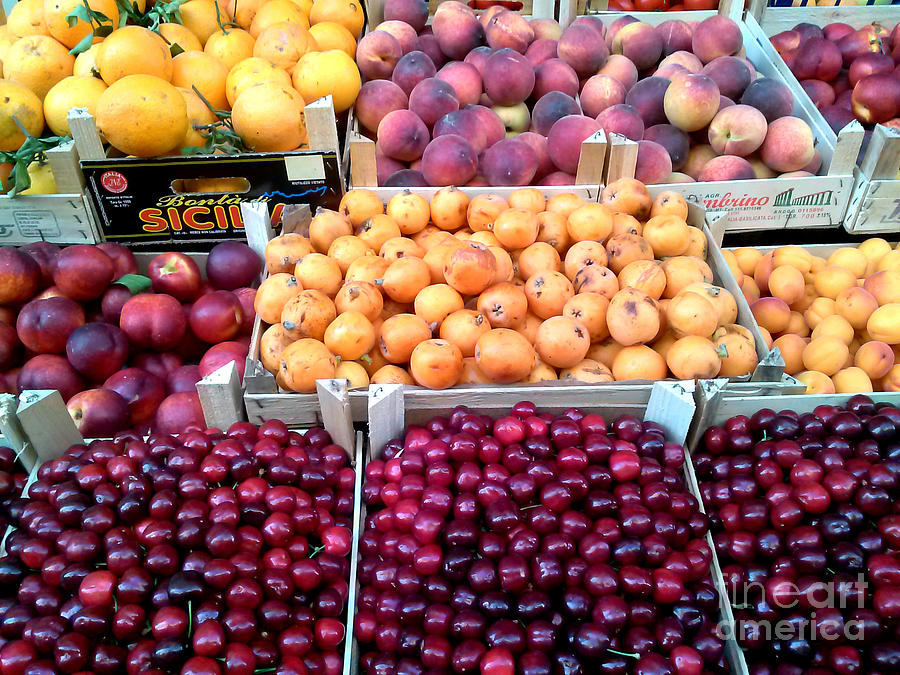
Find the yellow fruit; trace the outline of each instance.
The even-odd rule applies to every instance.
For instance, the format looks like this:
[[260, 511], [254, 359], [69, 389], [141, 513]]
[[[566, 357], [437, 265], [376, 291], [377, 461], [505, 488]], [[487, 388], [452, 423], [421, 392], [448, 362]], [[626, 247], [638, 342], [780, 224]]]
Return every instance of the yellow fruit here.
[[213, 113], [193, 90], [189, 90], [184, 88], [177, 88], [181, 93], [186, 105], [188, 122], [188, 127], [181, 145], [182, 148], [186, 147], [195, 146], [201, 147], [205, 144], [206, 138], [202, 135], [198, 129], [202, 126], [215, 123], [216, 117]]
[[881, 341], [891, 345], [900, 344], [900, 303], [889, 303], [882, 306], [871, 314], [867, 323], [866, 330], [873, 340]]
[[91, 115], [96, 115], [96, 108], [98, 99], [107, 88], [106, 84], [98, 78], [70, 76], [60, 81], [49, 90], [43, 101], [43, 110], [46, 123], [53, 133], [59, 136], [71, 136], [67, 117], [69, 110], [74, 107], [86, 108]]
[[75, 61], [73, 69], [73, 75], [79, 77], [94, 77], [99, 79], [99, 68], [97, 65], [97, 58], [103, 43], [97, 43], [92, 45], [89, 49], [77, 55]]
[[877, 237], [865, 240], [859, 245], [858, 249], [867, 259], [867, 267], [866, 274], [869, 275], [875, 271], [880, 260], [892, 250], [890, 244], [885, 240]]
[[313, 0], [290, 0], [299, 7], [308, 18], [312, 8], [313, 4]]
[[14, 42], [18, 40], [18, 36], [13, 35], [7, 25], [0, 25], [0, 73], [2, 73], [2, 62], [5, 57], [5, 54], [7, 50]]
[[195, 87], [206, 100], [217, 110], [224, 110], [228, 104], [225, 90], [228, 71], [218, 60], [202, 51], [189, 51], [178, 55], [173, 60], [173, 70], [171, 82], [174, 86], [189, 89]]
[[53, 194], [57, 193], [57, 186], [49, 163], [32, 162], [28, 165], [27, 172], [31, 180], [31, 184], [29, 188], [20, 193], [24, 195], [49, 194]]
[[259, 8], [248, 29], [251, 35], [256, 39], [267, 28], [278, 23], [287, 22], [296, 23], [308, 29], [310, 25], [307, 17], [299, 7], [289, 0], [270, 0]]
[[[213, 0], [189, 0], [179, 7], [184, 26], [190, 30], [199, 40], [201, 44], [205, 44], [209, 37], [219, 29], [216, 4]], [[227, 15], [223, 9], [220, 19], [223, 23], [227, 23]]]
[[6, 24], [13, 35], [19, 37], [24, 37], [30, 35], [50, 35], [44, 17], [43, 0], [21, 0], [14, 4], [12, 9], [9, 13]]
[[51, 37], [40, 35], [33, 35], [19, 39], [7, 49], [3, 63], [4, 75], [6, 80], [26, 86], [42, 99], [53, 85], [73, 74], [75, 57], [70, 55], [67, 48]]
[[341, 24], [351, 32], [357, 40], [361, 34], [364, 23], [364, 15], [361, 5], [352, 0], [314, 0], [309, 19], [312, 25], [326, 21], [331, 21]]
[[138, 74], [117, 79], [98, 99], [96, 121], [99, 129], [114, 147], [126, 154], [142, 157], [151, 157], [161, 155], [176, 149], [183, 142], [188, 127], [187, 108], [182, 94], [168, 82], [150, 75]]
[[233, 106], [241, 93], [246, 89], [256, 84], [271, 83], [291, 87], [290, 77], [284, 70], [259, 57], [250, 57], [238, 63], [230, 70], [226, 79], [226, 95], [228, 103]]
[[835, 386], [831, 378], [819, 371], [805, 371], [796, 375], [796, 379], [803, 383], [807, 388], [805, 394], [835, 394]]
[[[77, 19], [74, 26], [70, 26], [67, 18], [75, 9], [84, 5], [85, 0], [43, 0], [43, 8], [44, 20], [50, 35], [69, 48], [73, 48], [84, 38], [95, 30], [93, 25], [81, 19]], [[86, 0], [91, 9], [104, 15], [110, 20], [108, 26], [117, 27], [119, 23], [119, 11], [115, 0]], [[93, 42], [98, 42], [103, 39], [95, 36]]]
[[227, 0], [224, 7], [228, 16], [241, 28], [245, 30], [249, 28], [256, 13], [259, 9], [267, 0]]
[[232, 110], [232, 121], [234, 128], [248, 147], [258, 152], [270, 152], [294, 150], [307, 140], [303, 115], [304, 101], [294, 89], [272, 83], [263, 83], [247, 89], [238, 98]]
[[172, 80], [173, 60], [168, 46], [161, 36], [141, 26], [125, 26], [111, 33], [105, 40], [97, 58], [98, 69], [103, 80], [109, 85], [126, 76], [140, 74], [153, 76], [168, 81]]
[[865, 275], [867, 264], [867, 260], [864, 254], [855, 248], [849, 247], [842, 247], [833, 252], [828, 259], [828, 264], [845, 267], [851, 270], [857, 278], [861, 278]]
[[290, 22], [282, 22], [270, 26], [260, 33], [255, 43], [253, 55], [267, 60], [277, 66], [289, 71], [294, 67], [299, 59], [305, 54], [319, 49], [316, 41], [308, 29], [299, 24]]
[[0, 83], [0, 151], [16, 151], [25, 140], [25, 136], [13, 120], [13, 116], [24, 126], [28, 133], [34, 136], [39, 136], [44, 128], [44, 120], [42, 103], [33, 91], [21, 85], [3, 80]]
[[369, 377], [364, 367], [359, 363], [355, 361], [341, 361], [335, 370], [334, 379], [343, 379], [347, 380], [348, 389], [357, 389], [369, 387]]
[[324, 21], [311, 26], [310, 32], [318, 44], [319, 50], [324, 51], [338, 49], [348, 54], [351, 58], [355, 58], [357, 41], [351, 32], [345, 27], [338, 23], [330, 21]]
[[354, 60], [341, 50], [331, 50], [323, 52], [312, 52], [303, 56], [294, 68], [292, 78], [294, 87], [308, 103], [328, 95], [332, 95], [335, 112], [339, 113], [348, 110], [354, 103], [361, 87], [361, 78]]
[[248, 32], [238, 28], [228, 27], [225, 32], [218, 31], [209, 38], [203, 48], [205, 52], [216, 58], [229, 70], [242, 60], [253, 56], [255, 40]]
[[174, 23], [162, 23], [159, 27], [158, 33], [172, 46], [176, 45], [184, 51], [203, 51], [203, 46], [197, 36], [182, 24]]
[[872, 392], [873, 386], [869, 376], [861, 368], [853, 366], [840, 370], [831, 378], [835, 388], [835, 392], [840, 394], [849, 393]]

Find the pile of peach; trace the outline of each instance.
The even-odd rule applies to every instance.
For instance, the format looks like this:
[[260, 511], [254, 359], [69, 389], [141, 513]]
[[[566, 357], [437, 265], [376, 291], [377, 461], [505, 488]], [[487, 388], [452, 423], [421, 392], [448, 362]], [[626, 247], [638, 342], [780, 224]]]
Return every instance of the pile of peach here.
[[900, 246], [893, 250], [885, 240], [873, 237], [854, 247], [838, 248], [826, 258], [814, 255], [802, 247], [785, 246], [764, 254], [753, 247], [724, 252], [761, 329], [774, 347], [778, 347], [786, 363], [786, 371], [807, 385], [807, 393], [857, 393], [874, 391], [900, 391]]
[[547, 198], [535, 188], [522, 188], [507, 198], [485, 193], [471, 199], [458, 188], [441, 188], [431, 200], [404, 190], [384, 205], [374, 192], [358, 188], [345, 194], [339, 211], [319, 211], [310, 224], [308, 237], [292, 233], [273, 238], [265, 251], [269, 277], [260, 285], [254, 305], [258, 315], [268, 325], [260, 340], [259, 359], [282, 388], [299, 392], [314, 392], [316, 379], [346, 378], [354, 388], [374, 383], [399, 383], [441, 389], [459, 384], [534, 382], [557, 379], [586, 382], [702, 378], [748, 374], [758, 363], [751, 333], [736, 324], [737, 308], [734, 297], [725, 289], [713, 285], [713, 275], [706, 261], [707, 241], [702, 230], [686, 225], [687, 206], [680, 194], [664, 192], [653, 201], [644, 185], [633, 179], [622, 179], [604, 189], [600, 203], [590, 203], [570, 192]]
[[361, 39], [355, 56], [365, 80], [354, 109], [362, 131], [376, 139], [376, 162], [379, 186], [467, 185], [573, 185], [583, 141], [602, 129], [639, 142], [635, 178], [647, 184], [768, 178], [780, 175], [813, 175], [822, 165], [809, 124], [793, 115], [795, 99], [786, 85], [772, 78], [759, 77], [753, 64], [744, 57], [740, 26], [725, 16], [714, 16], [696, 24], [674, 19], [655, 27], [626, 15], [606, 24], [597, 16], [580, 16], [564, 30], [552, 19], [529, 19], [496, 6], [477, 16], [467, 5], [452, 1], [440, 3], [431, 26], [426, 26], [427, 11], [419, 0], [386, 0], [385, 22]]

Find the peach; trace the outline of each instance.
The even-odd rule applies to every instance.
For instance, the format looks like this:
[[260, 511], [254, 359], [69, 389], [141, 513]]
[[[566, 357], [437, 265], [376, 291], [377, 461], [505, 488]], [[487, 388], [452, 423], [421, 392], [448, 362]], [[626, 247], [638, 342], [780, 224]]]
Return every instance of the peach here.
[[533, 180], [540, 180], [555, 171], [555, 166], [550, 158], [547, 141], [547, 137], [535, 132], [525, 132], [517, 136], [516, 139], [529, 145], [535, 153], [537, 158], [537, 166]]
[[637, 110], [646, 128], [647, 127], [668, 122], [664, 108], [664, 98], [671, 81], [665, 78], [651, 76], [636, 83], [628, 92], [625, 99], [625, 103], [634, 106]]
[[687, 159], [682, 169], [683, 173], [688, 175], [695, 180], [698, 180], [700, 174], [704, 166], [710, 161], [718, 155], [708, 143], [703, 145], [696, 145], [690, 148]]
[[[390, 77], [391, 81], [399, 87], [407, 97], [418, 83], [436, 75], [437, 70], [428, 55], [421, 51], [412, 51], [402, 56], [396, 64]], [[372, 82], [367, 82], [367, 86]]]
[[535, 82], [532, 93], [532, 98], [539, 100], [550, 92], [557, 92], [565, 94], [573, 99], [579, 94], [579, 79], [573, 68], [559, 58], [551, 58], [535, 66]]
[[804, 166], [801, 170], [811, 174], [816, 175], [821, 168], [822, 164], [822, 157], [818, 149], [814, 149], [813, 157], [808, 164]]
[[596, 74], [606, 61], [609, 54], [609, 49], [606, 42], [598, 38], [598, 30], [592, 26], [584, 24], [573, 24], [564, 30], [558, 44], [558, 54], [560, 58], [571, 66], [578, 74], [582, 78]]
[[[41, 273], [41, 286], [47, 287], [53, 285], [52, 275], [55, 264], [61, 250], [59, 246], [45, 241], [38, 241], [19, 247], [19, 251], [29, 256], [39, 265]], [[119, 246], [133, 256], [128, 249], [123, 246], [117, 244], [114, 246]], [[108, 246], [105, 244], [99, 244], [97, 248]]]
[[434, 14], [432, 22], [432, 29], [442, 52], [450, 59], [461, 60], [470, 51], [484, 42], [485, 34], [484, 28], [472, 10], [465, 4], [452, 0], [440, 4]]
[[199, 364], [199, 372], [203, 378], [231, 362], [235, 363], [239, 379], [243, 381], [248, 345], [245, 341], [228, 341], [211, 346], [204, 355]]
[[494, 105], [493, 110], [503, 122], [507, 137], [513, 136], [527, 130], [531, 123], [531, 118], [528, 107], [525, 102], [523, 102], [510, 106], [506, 106]]
[[815, 106], [819, 109], [830, 106], [834, 103], [835, 97], [835, 93], [833, 87], [829, 84], [820, 80], [811, 79], [800, 82], [801, 86], [810, 98]]
[[0, 250], [0, 305], [15, 304], [26, 302], [36, 294], [40, 287], [42, 276], [42, 268], [31, 255], [11, 246], [2, 246]]
[[800, 43], [798, 47], [791, 69], [798, 80], [815, 79], [826, 81], [833, 80], [841, 70], [842, 62], [841, 52], [833, 42], [820, 37], [815, 37]]
[[419, 37], [419, 49], [427, 54], [434, 64], [436, 68], [442, 67], [448, 60], [446, 55], [442, 52], [438, 41], [435, 35], [431, 34], [421, 34]]
[[135, 296], [126, 302], [122, 309], [120, 321], [120, 326], [134, 345], [143, 348], [149, 348], [158, 351], [166, 351], [177, 346], [186, 332], [187, 320], [180, 304], [173, 297], [163, 294], [146, 293]]
[[754, 107], [762, 112], [768, 123], [785, 116], [791, 115], [794, 107], [794, 97], [786, 85], [773, 79], [762, 77], [750, 83], [740, 99], [740, 103]]
[[766, 136], [767, 126], [764, 116], [755, 108], [745, 105], [734, 105], [718, 112], [710, 123], [708, 131], [709, 143], [718, 154], [725, 155], [735, 155], [744, 157], [756, 151], [762, 144]]
[[600, 129], [599, 124], [591, 118], [578, 115], [570, 115], [561, 118], [554, 123], [548, 135], [548, 148], [551, 159], [559, 170], [572, 174], [576, 173], [581, 151], [581, 143]]
[[745, 180], [757, 178], [753, 168], [747, 160], [742, 157], [730, 155], [722, 155], [711, 159], [705, 164], [696, 179], [698, 182], [717, 181]]
[[556, 20], [548, 18], [538, 18], [536, 19], [531, 19], [530, 24], [534, 33], [536, 40], [548, 39], [558, 41], [562, 33], [562, 28]]
[[716, 15], [706, 19], [695, 27], [692, 39], [692, 51], [705, 65], [717, 57], [737, 54], [741, 50], [743, 43], [740, 27], [732, 20], [722, 15]]
[[401, 47], [402, 55], [419, 49], [417, 32], [410, 25], [405, 22], [396, 20], [386, 20], [376, 26], [373, 32], [382, 31], [390, 34], [398, 41]]
[[723, 56], [714, 59], [705, 65], [702, 72], [712, 78], [719, 88], [720, 94], [735, 101], [740, 98], [752, 79], [750, 70], [742, 59], [731, 56]]
[[583, 15], [578, 17], [569, 25], [584, 25], [590, 27], [599, 35], [601, 39], [605, 40], [607, 31], [605, 25], [600, 17], [595, 15]]
[[408, 162], [413, 161], [421, 157], [430, 140], [428, 129], [422, 121], [415, 113], [408, 110], [398, 110], [387, 114], [378, 126], [378, 133], [379, 145], [383, 154], [391, 159]]
[[478, 103], [482, 92], [482, 76], [475, 66], [462, 62], [452, 62], [444, 65], [436, 75], [437, 79], [444, 81], [450, 84], [456, 94], [460, 106]]
[[489, 147], [499, 140], [505, 137], [505, 127], [503, 122], [495, 112], [489, 108], [479, 105], [469, 105], [464, 108], [473, 112], [478, 116], [487, 136], [487, 147]]
[[[90, 245], [75, 245], [63, 249], [56, 261], [53, 274], [54, 283], [66, 296], [78, 301], [94, 300], [101, 297], [114, 278], [115, 268], [111, 259], [102, 250]], [[40, 269], [35, 262], [33, 268], [40, 275]], [[33, 263], [32, 259], [26, 256], [27, 260]]]
[[206, 264], [206, 276], [212, 287], [218, 290], [233, 290], [251, 285], [257, 281], [262, 265], [261, 257], [245, 243], [239, 241], [229, 240], [215, 245], [210, 252]]
[[72, 332], [66, 344], [67, 357], [72, 366], [90, 382], [102, 382], [124, 366], [129, 354], [128, 338], [122, 330], [111, 324], [99, 323], [89, 323], [79, 327]]
[[374, 132], [385, 115], [390, 112], [408, 108], [408, 96], [399, 85], [389, 80], [373, 80], [365, 83], [360, 89], [355, 106], [355, 113], [360, 125], [364, 128]]
[[687, 22], [679, 20], [670, 20], [659, 24], [656, 28], [657, 33], [661, 36], [663, 43], [663, 48], [662, 53], [666, 56], [678, 51], [690, 51], [692, 47], [693, 28]]
[[129, 428], [132, 424], [127, 404], [123, 398], [115, 392], [104, 388], [98, 388], [80, 392], [67, 401], [66, 407], [79, 432], [85, 437], [107, 437]]
[[463, 185], [476, 176], [478, 164], [476, 152], [468, 140], [455, 134], [448, 134], [434, 139], [427, 145], [422, 158], [422, 174], [429, 185], [439, 186], [454, 185]]
[[202, 278], [198, 265], [193, 259], [183, 253], [175, 252], [168, 252], [156, 256], [150, 261], [148, 273], [154, 291], [158, 293], [165, 293], [181, 301], [191, 301], [200, 293]]
[[486, 150], [480, 164], [480, 171], [490, 185], [505, 186], [520, 186], [530, 184], [536, 172], [538, 165], [538, 156], [528, 143], [513, 138], [501, 140]]
[[573, 97], [558, 91], [552, 91], [543, 95], [534, 106], [532, 113], [532, 126], [537, 133], [547, 136], [555, 123], [566, 116], [577, 116], [581, 114], [581, 109]]
[[640, 140], [638, 144], [638, 151], [634, 177], [644, 183], [650, 185], [664, 182], [672, 172], [672, 163], [667, 151], [662, 145], [652, 141]]
[[791, 50], [797, 49], [800, 45], [802, 37], [799, 31], [793, 30], [786, 30], [771, 36], [770, 40], [773, 46], [779, 54]]
[[[141, 424], [150, 420], [166, 396], [166, 388], [163, 380], [159, 377], [142, 368], [131, 367], [114, 373], [103, 383], [103, 388], [115, 392], [125, 401], [133, 424]], [[194, 392], [195, 388], [192, 383], [189, 391]]]
[[630, 15], [623, 15], [615, 19], [608, 28], [604, 37], [606, 44], [611, 47], [612, 43], [619, 31], [627, 25], [640, 21], [638, 19]]
[[673, 81], [667, 89], [664, 98], [664, 109], [666, 116], [670, 123], [684, 131], [697, 131], [707, 126], [719, 110], [720, 95], [718, 87], [713, 79], [706, 75], [700, 74], [688, 74]]
[[509, 48], [505, 48], [497, 51], [489, 57], [485, 65], [483, 76], [485, 92], [494, 104], [508, 106], [523, 102], [531, 95], [535, 81], [534, 69], [523, 55]]
[[617, 32], [610, 45], [610, 53], [615, 54], [620, 54], [630, 59], [635, 65], [638, 71], [644, 71], [653, 66], [658, 62], [662, 54], [664, 43], [662, 35], [651, 25], [638, 21], [625, 25]]
[[771, 333], [778, 333], [785, 330], [790, 320], [790, 308], [783, 300], [773, 297], [764, 297], [751, 304], [750, 308], [758, 324], [767, 330]]
[[358, 43], [356, 53], [356, 62], [361, 74], [369, 80], [390, 78], [394, 68], [404, 53], [399, 40], [390, 33], [382, 30], [376, 30], [363, 36]]
[[670, 63], [657, 69], [653, 72], [653, 76], [660, 77], [670, 80], [670, 81], [682, 75], [690, 72], [682, 65], [674, 63]]
[[773, 170], [781, 173], [801, 170], [813, 159], [815, 150], [814, 144], [815, 140], [809, 125], [803, 120], [792, 116], [788, 116], [777, 119], [769, 124], [765, 139], [760, 149], [760, 155], [765, 164]]
[[643, 134], [643, 140], [654, 141], [665, 148], [671, 160], [673, 170], [678, 171], [686, 164], [690, 147], [690, 140], [687, 134], [676, 127], [668, 124], [661, 124], [647, 128]]
[[[177, 368], [167, 376], [164, 390], [170, 394], [181, 392], [195, 392], [196, 384], [202, 377], [199, 370], [199, 366], [193, 365], [184, 365]], [[160, 396], [160, 400], [165, 396]]]
[[626, 92], [625, 87], [617, 80], [611, 76], [599, 74], [588, 79], [582, 87], [579, 99], [585, 115], [595, 117], [611, 106], [624, 103]]
[[851, 99], [853, 112], [859, 120], [869, 123], [879, 123], [888, 121], [900, 115], [900, 79], [892, 73], [875, 73], [862, 78], [853, 88]]
[[385, 155], [376, 150], [376, 167], [377, 181], [379, 186], [383, 186], [386, 180], [395, 173], [405, 169], [406, 165]]
[[434, 77], [419, 82], [413, 89], [409, 97], [409, 110], [414, 113], [430, 128], [442, 116], [454, 110], [459, 109], [459, 102], [451, 85]]
[[631, 89], [638, 80], [638, 73], [636, 68], [632, 62], [624, 56], [619, 54], [614, 54], [609, 56], [606, 62], [598, 73], [612, 76], [621, 82], [627, 91]]
[[777, 176], [778, 174], [770, 169], [759, 157], [758, 155], [753, 155], [746, 158], [750, 163], [754, 171], [756, 178], [772, 178]]
[[693, 73], [700, 73], [703, 69], [703, 64], [698, 57], [689, 51], [676, 51], [665, 57], [659, 64], [660, 69], [670, 65], [679, 65]]
[[510, 48], [520, 53], [524, 54], [535, 38], [534, 31], [529, 22], [518, 13], [507, 10], [502, 10], [493, 15], [485, 24], [485, 35], [488, 46], [495, 50]]
[[428, 3], [423, 0], [385, 0], [383, 7], [383, 14], [385, 21], [394, 20], [405, 22], [411, 26], [417, 33], [422, 31], [425, 27], [429, 13]]
[[614, 105], [604, 110], [596, 117], [596, 121], [607, 134], [614, 133], [620, 134], [634, 141], [639, 141], [643, 138], [644, 130], [644, 123], [637, 111], [633, 106], [624, 103]]
[[558, 43], [556, 39], [538, 39], [531, 43], [525, 52], [525, 56], [533, 68], [548, 60], [557, 58], [558, 54], [557, 45]]
[[854, 87], [860, 80], [869, 75], [879, 73], [890, 73], [894, 71], [895, 67], [894, 61], [890, 56], [880, 53], [866, 53], [854, 60], [849, 69], [848, 78], [849, 87]]
[[182, 433], [188, 426], [197, 426], [204, 429], [206, 425], [198, 393], [192, 393], [175, 393], [165, 398], [160, 404], [154, 418], [154, 428], [161, 433], [174, 434]]
[[492, 48], [485, 46], [481, 46], [475, 48], [466, 55], [464, 62], [474, 66], [478, 71], [480, 75], [483, 74], [483, 70], [488, 58], [493, 52]]
[[50, 297], [52, 298], [36, 299], [29, 302], [21, 309], [16, 320], [16, 332], [19, 340], [29, 350], [36, 353], [63, 353], [68, 339], [72, 332], [85, 323], [85, 313], [80, 305], [67, 297]]
[[545, 186], [564, 186], [573, 185], [576, 177], [572, 174], [560, 171], [555, 171], [542, 178], [538, 184], [538, 185]]
[[487, 147], [487, 134], [480, 122], [478, 115], [470, 109], [463, 109], [450, 112], [438, 120], [435, 124], [433, 131], [433, 138], [449, 134], [456, 134], [469, 140], [477, 154], [481, 154]]
[[429, 183], [421, 172], [417, 170], [408, 169], [404, 169], [396, 172], [387, 178], [383, 185], [385, 187], [428, 187]]
[[19, 372], [16, 385], [19, 393], [28, 390], [38, 390], [57, 389], [65, 402], [84, 389], [84, 382], [77, 372], [64, 357], [53, 354], [40, 354], [29, 359]]

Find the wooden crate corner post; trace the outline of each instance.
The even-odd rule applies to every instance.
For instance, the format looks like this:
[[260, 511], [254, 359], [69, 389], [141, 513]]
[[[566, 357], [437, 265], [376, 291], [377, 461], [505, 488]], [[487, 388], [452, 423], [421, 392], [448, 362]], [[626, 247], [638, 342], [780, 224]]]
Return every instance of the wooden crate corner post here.
[[861, 172], [871, 180], [892, 180], [897, 178], [897, 173], [900, 166], [900, 129], [879, 125], [875, 126], [866, 154], [860, 166]]
[[2, 394], [0, 398], [0, 433], [8, 446], [12, 448], [24, 468], [29, 472], [38, 464], [36, 454], [19, 422], [16, 412], [18, 403], [16, 397], [10, 394]]
[[16, 416], [27, 439], [41, 462], [60, 457], [70, 446], [82, 444], [84, 441], [67, 409], [59, 392], [55, 390], [28, 390], [20, 395]]
[[68, 113], [67, 118], [71, 132], [80, 160], [104, 159], [106, 155], [93, 117], [86, 108], [72, 108]]
[[834, 151], [828, 168], [827, 175], [832, 176], [853, 175], [860, 149], [863, 142], [865, 132], [862, 126], [858, 121], [854, 120], [843, 129], [837, 136]]
[[370, 385], [368, 404], [369, 434], [369, 449], [373, 456], [379, 456], [386, 443], [390, 440], [401, 435], [404, 429], [405, 417], [404, 412], [405, 408], [403, 386], [398, 384]]
[[247, 420], [242, 394], [240, 377], [235, 363], [230, 362], [200, 380], [196, 386], [207, 427], [226, 430], [234, 423]]
[[585, 140], [582, 144], [576, 174], [575, 185], [583, 185], [598, 186], [603, 183], [603, 174], [607, 151], [607, 138], [602, 129]]
[[340, 155], [340, 149], [332, 95], [328, 95], [306, 105], [304, 110], [305, 120], [308, 136], [310, 150], [332, 151]]
[[332, 441], [343, 448], [352, 459], [354, 455], [355, 436], [346, 379], [342, 379], [316, 380], [316, 387], [323, 425], [332, 437]]
[[645, 419], [660, 424], [667, 433], [669, 441], [684, 445], [692, 422], [695, 415], [696, 407], [694, 399], [694, 391], [695, 385], [693, 381], [658, 381], [653, 384], [646, 410]]
[[633, 178], [637, 159], [638, 144], [622, 135], [613, 133], [608, 138], [609, 154], [606, 171], [606, 179], [603, 184], [608, 185], [621, 178]]
[[45, 152], [59, 194], [77, 194], [81, 192], [85, 184], [84, 178], [79, 166], [79, 156], [74, 141], [68, 141]]
[[378, 185], [375, 146], [375, 142], [361, 134], [358, 130], [351, 129], [348, 133], [350, 161], [351, 187], [355, 188], [362, 187], [373, 187]]

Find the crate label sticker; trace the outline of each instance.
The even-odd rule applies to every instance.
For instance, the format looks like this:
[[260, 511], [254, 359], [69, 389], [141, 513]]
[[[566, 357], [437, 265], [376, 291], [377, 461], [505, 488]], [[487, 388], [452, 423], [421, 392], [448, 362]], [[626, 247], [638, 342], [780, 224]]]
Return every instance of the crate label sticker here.
[[13, 215], [17, 228], [22, 235], [27, 237], [54, 236], [60, 236], [60, 229], [55, 216], [51, 211], [29, 211], [23, 210], [21, 211], [14, 211]]
[[83, 203], [80, 199], [53, 195], [32, 195], [18, 198], [0, 197], [0, 241], [7, 242], [3, 245], [28, 243], [32, 241], [46, 240], [61, 243], [76, 243], [93, 240], [94, 235]]
[[324, 163], [320, 155], [307, 155], [305, 156], [291, 156], [285, 157], [284, 163], [288, 180], [292, 182], [308, 181], [313, 180], [321, 180], [325, 178], [325, 172]]
[[107, 171], [102, 174], [101, 179], [101, 185], [108, 191], [116, 194], [124, 192], [128, 186], [128, 182], [124, 175], [117, 171]]

